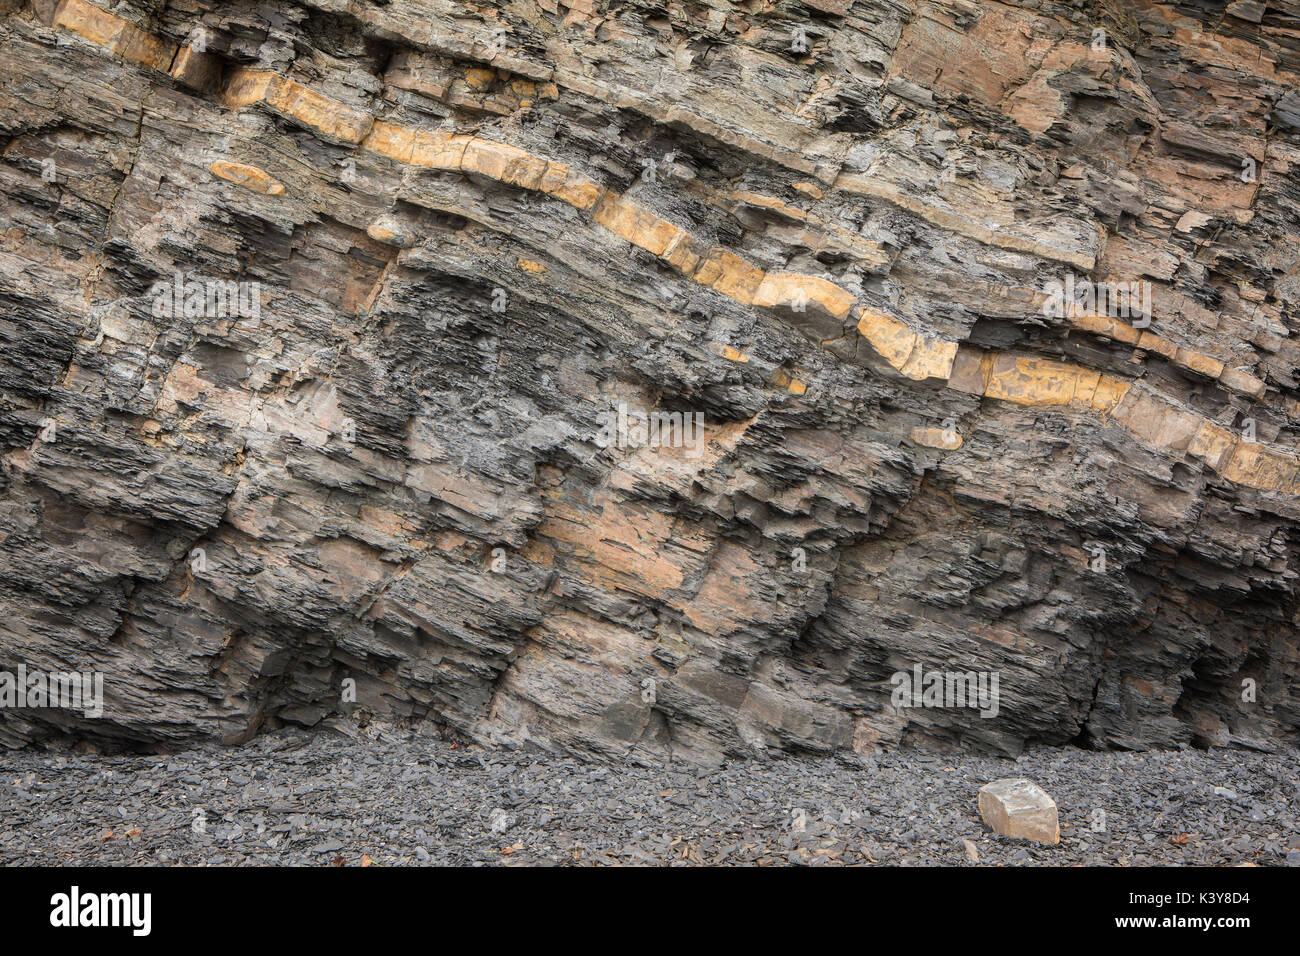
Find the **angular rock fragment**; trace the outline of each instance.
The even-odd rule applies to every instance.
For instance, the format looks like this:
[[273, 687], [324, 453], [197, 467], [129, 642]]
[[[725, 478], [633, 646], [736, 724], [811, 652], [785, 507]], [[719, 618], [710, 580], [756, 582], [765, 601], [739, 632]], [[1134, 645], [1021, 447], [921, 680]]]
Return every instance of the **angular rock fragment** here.
[[1049, 795], [1033, 782], [1022, 778], [1006, 778], [987, 784], [979, 790], [978, 804], [982, 819], [998, 834], [1012, 838], [1025, 839], [1047, 844], [1057, 844], [1061, 838], [1056, 804]]
[[1290, 129], [1300, 129], [1300, 93], [1294, 90], [1285, 94], [1277, 103], [1272, 114], [1272, 119], [1277, 123]]
[[1242, 20], [1253, 23], [1261, 23], [1266, 10], [1266, 4], [1257, 0], [1236, 0], [1236, 2], [1229, 3], [1226, 9], [1227, 14]]

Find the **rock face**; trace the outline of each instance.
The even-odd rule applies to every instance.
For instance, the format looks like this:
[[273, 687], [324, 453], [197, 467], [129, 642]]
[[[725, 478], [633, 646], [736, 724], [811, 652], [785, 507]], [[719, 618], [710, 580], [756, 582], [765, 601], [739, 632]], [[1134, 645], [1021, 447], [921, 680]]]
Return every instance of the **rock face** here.
[[[0, 709], [0, 740], [9, 745], [88, 738], [125, 747], [213, 736], [236, 742], [266, 728], [359, 715], [418, 721], [483, 742], [616, 757], [709, 761], [763, 747], [823, 753], [905, 745], [1015, 753], [1031, 741], [1112, 747], [1295, 746], [1300, 722], [1297, 568], [1300, 557], [1300, 352], [1289, 331], [1300, 319], [1300, 4], [1103, 3], [846, 0], [741, 4], [357, 2], [0, 2], [0, 668], [103, 674], [103, 715], [49, 707]], [[895, 677], [938, 672], [939, 694], [898, 695]], [[954, 674], [998, 695], [991, 708], [952, 695]]]
[[1050, 796], [1036, 784], [1028, 779], [1007, 779], [996, 780], [979, 789], [978, 804], [981, 817], [992, 830], [1000, 835], [1048, 844], [1059, 844], [1060, 832], [1057, 806]]

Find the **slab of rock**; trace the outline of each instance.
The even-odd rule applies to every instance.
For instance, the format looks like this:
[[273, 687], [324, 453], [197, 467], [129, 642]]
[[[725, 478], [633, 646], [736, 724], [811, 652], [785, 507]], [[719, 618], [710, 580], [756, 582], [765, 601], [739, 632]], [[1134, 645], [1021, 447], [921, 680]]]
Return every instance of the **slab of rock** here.
[[1261, 23], [1266, 10], [1266, 5], [1258, 0], [1238, 0], [1238, 2], [1230, 3], [1225, 10], [1227, 14], [1236, 18], [1253, 23]]
[[1056, 804], [1046, 792], [1030, 780], [1020, 778], [997, 780], [982, 787], [979, 792], [978, 804], [982, 820], [1000, 835], [1050, 844], [1059, 843], [1060, 831]]

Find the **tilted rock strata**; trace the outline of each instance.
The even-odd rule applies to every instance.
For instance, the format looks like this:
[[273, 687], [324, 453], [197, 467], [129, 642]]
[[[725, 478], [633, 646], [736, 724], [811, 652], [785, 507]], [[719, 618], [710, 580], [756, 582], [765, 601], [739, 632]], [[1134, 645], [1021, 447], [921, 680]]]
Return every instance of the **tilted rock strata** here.
[[[507, 185], [545, 193], [591, 214], [593, 222], [674, 266], [691, 278], [742, 304], [769, 307], [811, 304], [831, 319], [843, 321], [856, 304], [852, 294], [831, 282], [814, 276], [766, 273], [723, 249], [706, 250], [691, 235], [628, 200], [614, 195], [574, 170], [512, 146], [466, 135], [424, 130], [388, 123], [338, 103], [292, 80], [264, 71], [237, 69], [229, 76], [221, 98], [233, 110], [258, 104], [333, 139], [358, 145], [404, 164], [485, 176]], [[956, 342], [934, 341], [893, 318], [860, 308], [857, 328], [881, 357], [910, 379], [949, 378], [958, 349]], [[1155, 335], [1102, 315], [1071, 315], [1070, 320], [1079, 328], [1160, 354], [1184, 368], [1210, 375], [1228, 388], [1260, 398], [1264, 383], [1209, 356], [1183, 349]], [[115, 28], [104, 23], [108, 15], [84, 0], [62, 0], [54, 21], [134, 61], [163, 70], [180, 54], [122, 22]], [[1075, 370], [1039, 362], [1010, 387], [1003, 381], [980, 394], [1026, 404], [1053, 405], [1072, 400]], [[1276, 467], [1273, 462], [1291, 462], [1300, 468], [1300, 459], [1284, 450], [1248, 449], [1219, 463], [1220, 455], [1208, 463], [1217, 471], [1251, 487], [1297, 493], [1290, 481], [1278, 482], [1279, 469], [1294, 478], [1295, 467]], [[285, 187], [257, 168], [218, 160], [209, 169], [218, 176], [275, 196]], [[214, 70], [201, 70], [198, 77], [205, 85]], [[1033, 360], [1021, 360], [1014, 367], [1020, 372]], [[1214, 428], [1208, 421], [1201, 424], [1202, 431]]]
[[[134, 742], [249, 733], [353, 710], [431, 720], [486, 742], [709, 760], [760, 745], [826, 751], [908, 743], [1015, 751], [1033, 739], [1138, 747], [1194, 742], [1271, 748], [1295, 741], [1297, 652], [1292, 544], [1297, 492], [1295, 354], [1289, 336], [1296, 280], [1297, 139], [1284, 105], [1298, 68], [1289, 9], [1251, 26], [1202, 19], [1193, 7], [1148, 5], [1093, 50], [1093, 23], [1070, 10], [956, 2], [645, 12], [584, 6], [478, 10], [451, 3], [287, 4], [274, 28], [251, 4], [202, 10], [65, 0], [11, 5], [2, 26], [5, 219], [0, 546], [7, 660], [108, 675], [105, 718], [50, 711], [3, 714], [3, 737], [14, 744], [60, 732]], [[1066, 270], [1149, 281], [1157, 288], [1152, 329], [1091, 313], [1045, 318], [1042, 289]], [[889, 675], [915, 665], [1001, 674], [1001, 712], [894, 706]], [[704, 449], [598, 447], [598, 417], [613, 405], [705, 413]], [[179, 274], [259, 283], [258, 315], [155, 315], [149, 290]], [[793, 26], [812, 36], [810, 51], [790, 51]]]

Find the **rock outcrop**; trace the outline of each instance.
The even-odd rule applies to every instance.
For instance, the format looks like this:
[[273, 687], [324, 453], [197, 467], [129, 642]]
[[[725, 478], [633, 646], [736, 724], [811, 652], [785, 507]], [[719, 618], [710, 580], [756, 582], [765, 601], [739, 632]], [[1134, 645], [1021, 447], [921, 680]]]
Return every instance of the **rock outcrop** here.
[[143, 746], [360, 717], [416, 721], [487, 744], [703, 763], [762, 747], [825, 753], [906, 745], [1013, 753], [1034, 742], [1127, 748], [1295, 746], [1300, 728], [1300, 351], [1289, 332], [1300, 313], [1300, 4], [826, 0], [705, 4], [299, 0], [292, 2], [0, 1], [0, 669], [103, 674], [102, 715], [55, 707], [0, 708], [0, 741]]

